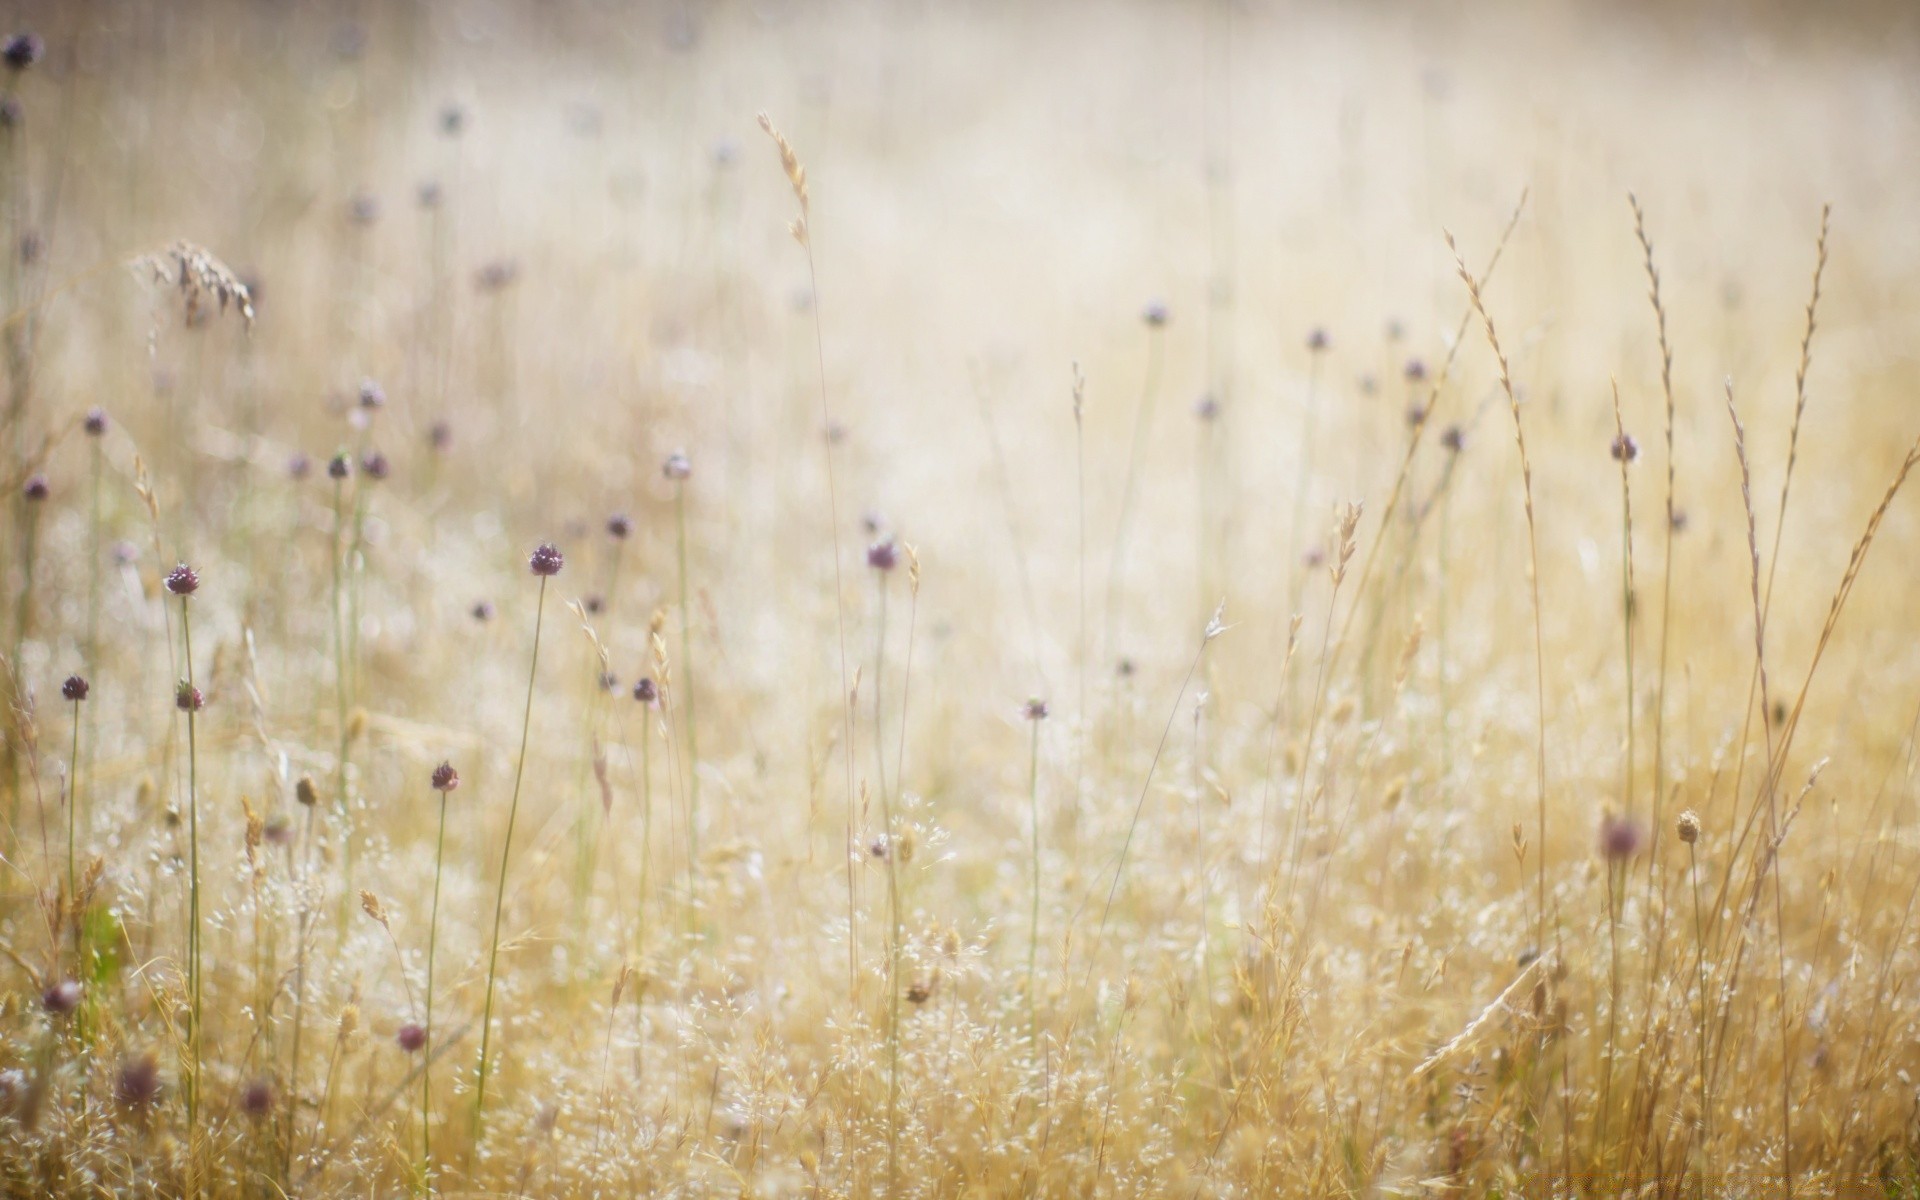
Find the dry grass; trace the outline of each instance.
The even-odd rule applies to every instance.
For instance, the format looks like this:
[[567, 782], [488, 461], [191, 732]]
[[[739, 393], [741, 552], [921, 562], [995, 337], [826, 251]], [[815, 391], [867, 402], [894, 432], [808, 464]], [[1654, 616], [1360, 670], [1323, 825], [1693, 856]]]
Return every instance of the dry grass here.
[[[840, 1196], [1920, 1195], [1920, 693], [1912, 587], [1920, 290], [1917, 28], [1909, 15], [1553, 7], [1130, 5], [1066, 8], [207, 3], [27, 7], [47, 55], [0, 80], [19, 108], [0, 131], [0, 381], [0, 613], [9, 702], [0, 791], [0, 1192], [65, 1196], [498, 1194]], [[565, 551], [558, 575], [528, 573], [541, 541]], [[179, 561], [199, 572], [190, 602], [162, 582]]]

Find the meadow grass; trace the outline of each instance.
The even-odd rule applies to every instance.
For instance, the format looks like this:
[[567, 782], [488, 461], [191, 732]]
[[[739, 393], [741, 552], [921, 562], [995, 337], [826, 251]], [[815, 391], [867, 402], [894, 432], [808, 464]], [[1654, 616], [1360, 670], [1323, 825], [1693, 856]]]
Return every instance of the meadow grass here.
[[[1920, 173], [1887, 149], [1920, 143], [1920, 25], [1906, 12], [1714, 8], [1116, 5], [1026, 8], [518, 5], [273, 6], [213, 0], [191, 5], [23, 5], [1, 48], [0, 615], [7, 630], [0, 847], [0, 1193], [60, 1196], [1920, 1196], [1920, 692], [1913, 586], [1920, 435]], [[542, 637], [549, 603], [566, 605], [585, 638]]]

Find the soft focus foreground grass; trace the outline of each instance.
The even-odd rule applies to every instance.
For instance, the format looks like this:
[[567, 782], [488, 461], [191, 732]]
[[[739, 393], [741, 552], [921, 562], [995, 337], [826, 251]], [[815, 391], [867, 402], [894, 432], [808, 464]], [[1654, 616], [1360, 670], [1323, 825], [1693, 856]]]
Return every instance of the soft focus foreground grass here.
[[[7, 276], [4, 598], [11, 674], [0, 907], [0, 1161], [17, 1193], [386, 1195], [424, 1186], [419, 1068], [432, 1055], [431, 1180], [437, 1190], [579, 1195], [1912, 1194], [1916, 1089], [1914, 497], [1895, 495], [1823, 642], [1853, 552], [1919, 428], [1920, 188], [1913, 23], [1867, 9], [1825, 21], [1719, 7], [1662, 16], [1555, 7], [916, 6], [294, 5], [29, 5], [46, 59], [5, 79], [22, 112], [4, 139]], [[473, 1141], [480, 1020], [539, 589], [526, 557], [556, 542], [501, 927], [484, 1137]], [[256, 284], [254, 329], [121, 266], [182, 238]], [[1484, 299], [1506, 357], [1532, 469], [1539, 612], [1510, 399], [1442, 232], [1478, 280], [1525, 192]], [[199, 1122], [189, 1127], [189, 823], [197, 807], [203, 969]], [[423, 1011], [441, 760], [453, 762], [427, 1052], [396, 1043]], [[1673, 534], [1657, 316], [1627, 194], [1644, 207], [1673, 359]], [[176, 558], [193, 563], [194, 777], [189, 791], [180, 608], [160, 587]], [[797, 199], [754, 115], [766, 109], [805, 163], [813, 264], [787, 230]], [[1631, 438], [1632, 603], [1626, 603], [1612, 385]], [[1823, 203], [1833, 220], [1804, 389], [1797, 388]], [[1767, 696], [1743, 725], [1754, 680], [1757, 546]], [[1751, 463], [1752, 540], [1726, 398], [1729, 379]], [[67, 892], [68, 783], [77, 764], [77, 899]], [[1344, 572], [1336, 506], [1361, 503]], [[65, 979], [85, 984], [73, 1013], [44, 994]], [[867, 546], [892, 537], [898, 566], [870, 569]]]

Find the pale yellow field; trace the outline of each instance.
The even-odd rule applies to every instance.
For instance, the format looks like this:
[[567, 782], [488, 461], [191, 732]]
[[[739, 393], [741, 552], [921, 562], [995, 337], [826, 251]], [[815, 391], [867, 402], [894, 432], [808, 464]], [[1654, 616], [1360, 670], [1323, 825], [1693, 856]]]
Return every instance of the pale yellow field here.
[[[1920, 1196], [1917, 504], [1904, 487], [1920, 417], [1920, 19], [1899, 6], [1266, 4], [146, 3], [14, 5], [4, 25], [45, 39], [0, 70], [0, 216], [6, 235], [0, 599], [12, 698], [0, 790], [0, 1189], [19, 1195], [1486, 1196]], [[528, 570], [543, 541], [565, 554], [557, 575]]]

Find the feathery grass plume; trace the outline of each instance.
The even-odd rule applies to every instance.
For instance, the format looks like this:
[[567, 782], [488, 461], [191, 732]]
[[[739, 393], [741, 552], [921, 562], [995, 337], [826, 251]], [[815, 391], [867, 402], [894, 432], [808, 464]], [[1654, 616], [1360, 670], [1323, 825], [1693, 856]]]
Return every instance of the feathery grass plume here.
[[[1741, 496], [1745, 514], [1750, 571], [1750, 592], [1754, 622], [1754, 646], [1769, 769], [1762, 782], [1762, 792], [1767, 814], [1768, 853], [1765, 857], [1773, 866], [1779, 1036], [1781, 1058], [1780, 1111], [1782, 1142], [1782, 1183], [1787, 1196], [1792, 1194], [1794, 1183], [1792, 1121], [1792, 1064], [1788, 1052], [1791, 1017], [1787, 1006], [1784, 904], [1778, 862], [1781, 829], [1773, 773], [1773, 728], [1763, 715], [1770, 710], [1765, 648], [1765, 619], [1762, 608], [1759, 548], [1745, 431], [1735, 404], [1731, 378], [1725, 381], [1726, 407], [1733, 427], [1736, 452], [1740, 470]], [[1764, 867], [1756, 889], [1764, 882]]]
[[846, 867], [849, 969], [849, 990], [856, 1002], [859, 994], [858, 923], [855, 864], [851, 853], [856, 819], [853, 755], [853, 720], [841, 554], [832, 431], [838, 427], [829, 402], [825, 362], [823, 322], [820, 312], [818, 276], [810, 227], [810, 197], [806, 170], [788, 139], [764, 111], [758, 114], [758, 124], [774, 142], [799, 209], [788, 229], [805, 252], [808, 268], [810, 300], [809, 309], [813, 318], [822, 423], [827, 435], [824, 441], [829, 497], [829, 518], [835, 570], [835, 596], [841, 680], [839, 695], [842, 708], [843, 748], [846, 782]]
[[[1662, 806], [1665, 802], [1667, 692], [1671, 641], [1674, 535], [1678, 530], [1676, 500], [1675, 429], [1676, 407], [1672, 376], [1673, 355], [1668, 336], [1667, 310], [1662, 297], [1660, 274], [1655, 264], [1653, 244], [1647, 232], [1644, 212], [1636, 196], [1629, 192], [1628, 201], [1633, 214], [1636, 239], [1641, 247], [1650, 303], [1655, 317], [1665, 418], [1664, 423], [1666, 479], [1660, 648], [1658, 660], [1653, 757], [1653, 861], [1658, 858]], [[1659, 950], [1656, 942], [1656, 972]]]
[[1536, 950], [1543, 953], [1546, 942], [1547, 772], [1546, 757], [1545, 659], [1540, 596], [1539, 564], [1531, 463], [1527, 446], [1519, 399], [1513, 386], [1508, 361], [1483, 301], [1482, 285], [1467, 268], [1450, 232], [1445, 240], [1454, 258], [1457, 274], [1467, 289], [1473, 310], [1480, 316], [1499, 369], [1499, 379], [1513, 421], [1522, 474], [1524, 505], [1529, 537], [1529, 575], [1532, 604], [1536, 670], [1537, 780], [1537, 820], [1539, 844], [1537, 849]]
[[163, 248], [135, 257], [130, 264], [137, 272], [147, 275], [152, 283], [175, 289], [181, 296], [189, 320], [200, 320], [210, 304], [221, 315], [231, 306], [241, 317], [247, 332], [251, 333], [255, 317], [251, 291], [238, 275], [205, 248], [185, 240], [175, 240]]
[[540, 581], [536, 609], [536, 619], [523, 715], [522, 731], [502, 853], [488, 963], [487, 981], [482, 1020], [482, 1035], [470, 1157], [476, 1157], [482, 1141], [490, 1063], [491, 1016], [497, 971], [499, 942], [512, 840], [525, 765], [544, 611], [544, 599], [549, 579], [559, 574], [564, 565], [564, 555], [551, 543], [542, 542], [528, 558], [529, 571]]

